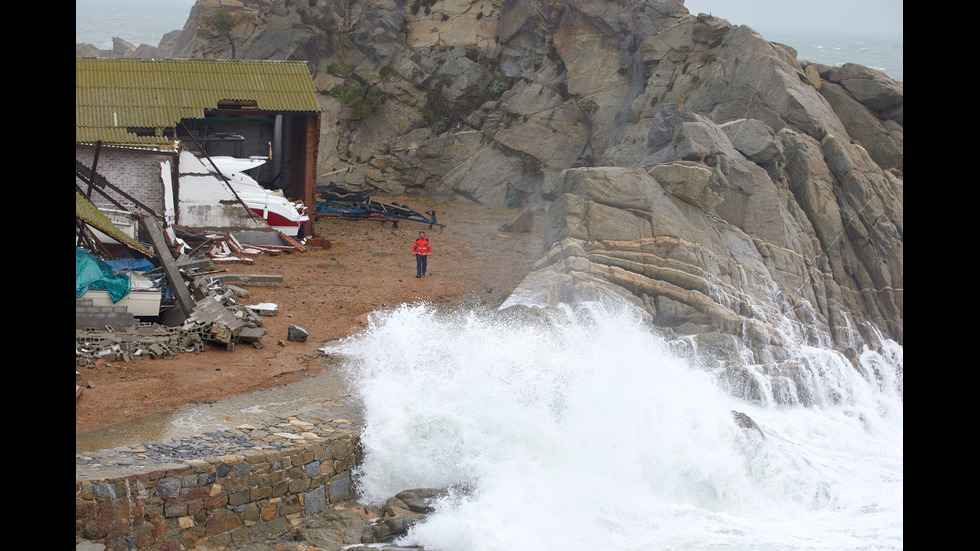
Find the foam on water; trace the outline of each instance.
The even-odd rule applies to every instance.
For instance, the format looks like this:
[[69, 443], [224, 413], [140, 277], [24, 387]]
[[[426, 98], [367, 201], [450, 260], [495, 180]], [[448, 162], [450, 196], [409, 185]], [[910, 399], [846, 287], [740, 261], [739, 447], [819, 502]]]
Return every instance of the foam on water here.
[[[667, 344], [642, 324], [634, 312], [592, 304], [566, 309], [561, 315], [519, 317], [490, 312], [439, 313], [428, 305], [407, 305], [373, 316], [368, 331], [340, 346], [364, 409], [364, 460], [356, 480], [363, 500], [380, 502], [404, 489], [427, 487], [459, 487], [405, 542], [436, 550], [553, 549], [901, 549], [903, 517], [902, 348], [895, 345], [889, 357], [867, 351], [865, 362], [877, 364], [846, 382], [855, 389], [835, 403], [804, 407], [740, 401], [720, 389], [713, 375], [669, 354]], [[731, 411], [747, 413], [765, 433], [738, 428]]]

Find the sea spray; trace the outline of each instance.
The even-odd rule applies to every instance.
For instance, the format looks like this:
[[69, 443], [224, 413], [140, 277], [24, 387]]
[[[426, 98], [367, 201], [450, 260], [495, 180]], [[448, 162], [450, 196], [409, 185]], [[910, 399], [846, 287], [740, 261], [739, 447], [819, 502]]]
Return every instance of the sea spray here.
[[[443, 312], [423, 303], [372, 314], [368, 330], [340, 346], [364, 412], [364, 460], [356, 474], [361, 500], [378, 503], [404, 489], [425, 487], [466, 489], [451, 493], [402, 543], [449, 551], [512, 549], [885, 549], [902, 547], [902, 477], [901, 397], [893, 392], [902, 370], [888, 367], [901, 359], [900, 348], [890, 357], [870, 353], [885, 377], [860, 374], [845, 384], [864, 386], [840, 402], [804, 407], [740, 400], [718, 387], [715, 376], [668, 353], [669, 346], [630, 310], [590, 304], [527, 315], [475, 311]], [[762, 431], [742, 430], [731, 412], [746, 413]]]

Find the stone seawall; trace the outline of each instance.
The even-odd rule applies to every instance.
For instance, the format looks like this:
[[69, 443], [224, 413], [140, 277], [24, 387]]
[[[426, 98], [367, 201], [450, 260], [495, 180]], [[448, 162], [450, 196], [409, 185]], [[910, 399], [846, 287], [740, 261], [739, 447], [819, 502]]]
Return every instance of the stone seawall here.
[[323, 511], [328, 504], [355, 498], [351, 472], [360, 460], [357, 429], [343, 418], [317, 423], [293, 417], [257, 429], [246, 425], [177, 441], [170, 440], [89, 453], [76, 453], [76, 539], [105, 543], [107, 550], [139, 550], [159, 551], [185, 549], [208, 543], [226, 547], [238, 547], [291, 532], [294, 521]]

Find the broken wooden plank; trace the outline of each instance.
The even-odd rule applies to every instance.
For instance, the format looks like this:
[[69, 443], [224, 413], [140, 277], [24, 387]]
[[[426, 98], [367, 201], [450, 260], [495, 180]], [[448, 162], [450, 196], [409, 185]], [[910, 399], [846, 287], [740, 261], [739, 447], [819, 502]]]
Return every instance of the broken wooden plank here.
[[292, 247], [301, 252], [306, 252], [305, 246], [300, 243], [296, 240], [288, 236], [280, 231], [279, 234], [282, 240], [288, 244]]
[[207, 276], [211, 279], [223, 281], [235, 281], [243, 283], [281, 283], [284, 281], [282, 275], [270, 274], [235, 274], [225, 273], [214, 276]]
[[[178, 266], [168, 246], [163, 232], [156, 220], [137, 212], [136, 217], [148, 236], [151, 244], [164, 270], [165, 275], [175, 295], [180, 312], [186, 318], [192, 311], [195, 305], [190, 292]], [[178, 323], [183, 322], [182, 318]]]

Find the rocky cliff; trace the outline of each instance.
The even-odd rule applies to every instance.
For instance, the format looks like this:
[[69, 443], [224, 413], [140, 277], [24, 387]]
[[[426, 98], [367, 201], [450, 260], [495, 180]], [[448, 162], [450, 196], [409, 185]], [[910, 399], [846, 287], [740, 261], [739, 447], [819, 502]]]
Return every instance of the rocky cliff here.
[[[551, 303], [576, 297], [616, 295], [642, 306], [653, 322], [697, 351], [732, 365], [747, 361], [793, 371], [791, 347], [829, 345], [852, 357], [885, 338], [903, 342], [903, 84], [862, 66], [828, 67], [797, 60], [795, 50], [718, 17], [689, 14], [680, 0], [200, 0], [173, 45], [175, 56], [230, 57], [228, 37], [205, 40], [194, 34], [198, 19], [220, 5], [255, 15], [232, 34], [238, 58], [307, 60], [324, 107], [318, 178], [352, 186], [548, 211], [547, 254], [511, 299]], [[751, 343], [753, 359], [738, 353], [740, 341]]]

